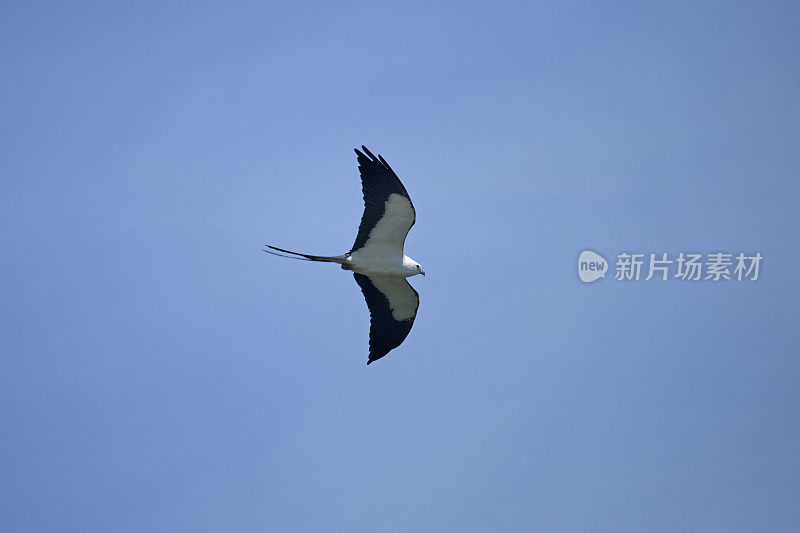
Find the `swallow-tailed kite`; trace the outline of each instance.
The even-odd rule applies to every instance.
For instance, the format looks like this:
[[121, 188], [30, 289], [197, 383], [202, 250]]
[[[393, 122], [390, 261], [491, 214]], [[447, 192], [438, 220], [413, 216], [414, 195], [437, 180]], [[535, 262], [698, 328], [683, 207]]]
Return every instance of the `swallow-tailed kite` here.
[[404, 242], [409, 231], [415, 222], [415, 209], [405, 188], [395, 173], [381, 155], [375, 156], [362, 144], [362, 152], [355, 148], [361, 179], [365, 208], [354, 244], [350, 251], [340, 256], [318, 256], [289, 251], [268, 244], [266, 252], [283, 257], [312, 261], [340, 263], [342, 269], [351, 270], [364, 296], [371, 315], [368, 364], [382, 357], [402, 343], [412, 328], [419, 304], [419, 295], [405, 279], [418, 274], [426, 275], [420, 264], [404, 254]]

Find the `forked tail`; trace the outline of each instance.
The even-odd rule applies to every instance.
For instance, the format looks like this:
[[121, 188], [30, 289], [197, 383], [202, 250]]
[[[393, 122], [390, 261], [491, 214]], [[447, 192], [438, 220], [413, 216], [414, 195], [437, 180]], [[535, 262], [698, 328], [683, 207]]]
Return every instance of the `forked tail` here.
[[[272, 250], [264, 249], [263, 251], [277, 256], [282, 257], [300, 260], [324, 262], [332, 262], [340, 264], [346, 263], [347, 255], [333, 256], [319, 256], [300, 253], [287, 250], [269, 245], [265, 245]], [[285, 254], [292, 254], [290, 255], [283, 255]], [[282, 253], [276, 253], [278, 252], [284, 252]]]

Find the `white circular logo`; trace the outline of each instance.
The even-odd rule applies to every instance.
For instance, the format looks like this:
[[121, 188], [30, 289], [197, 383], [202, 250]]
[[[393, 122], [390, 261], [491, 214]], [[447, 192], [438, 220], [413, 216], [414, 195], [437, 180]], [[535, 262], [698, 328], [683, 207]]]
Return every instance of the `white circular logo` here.
[[605, 274], [608, 269], [608, 262], [600, 255], [590, 250], [586, 250], [580, 253], [578, 260], [578, 275], [582, 282], [589, 283], [605, 277]]

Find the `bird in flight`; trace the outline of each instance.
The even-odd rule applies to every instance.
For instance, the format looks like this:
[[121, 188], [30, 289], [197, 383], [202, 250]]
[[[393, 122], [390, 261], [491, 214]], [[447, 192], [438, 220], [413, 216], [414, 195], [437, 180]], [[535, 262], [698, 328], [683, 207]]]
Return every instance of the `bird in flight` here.
[[350, 252], [337, 256], [320, 256], [294, 252], [269, 245], [264, 251], [278, 256], [309, 261], [330, 262], [340, 264], [342, 269], [353, 271], [353, 275], [363, 294], [370, 312], [369, 364], [379, 359], [401, 344], [408, 335], [413, 325], [419, 305], [419, 295], [405, 278], [425, 273], [420, 264], [404, 254], [404, 244], [407, 234], [415, 222], [415, 209], [405, 188], [398, 177], [382, 156], [375, 157], [363, 144], [362, 151], [355, 149], [359, 166], [365, 208], [354, 244]]

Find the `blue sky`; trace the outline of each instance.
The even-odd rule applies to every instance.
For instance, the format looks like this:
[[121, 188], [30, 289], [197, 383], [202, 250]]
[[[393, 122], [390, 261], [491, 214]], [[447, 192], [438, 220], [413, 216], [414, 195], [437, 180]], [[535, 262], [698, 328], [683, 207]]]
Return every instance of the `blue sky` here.
[[[2, 169], [0, 283], [0, 530], [15, 531], [796, 531], [800, 526], [800, 366], [797, 329], [800, 138], [800, 9], [789, 3], [420, 3], [414, 4], [106, 3], [6, 3], [0, 10], [0, 104]], [[260, 252], [264, 243], [320, 254], [340, 254], [351, 246], [362, 208], [354, 148], [363, 144], [384, 155], [403, 180], [419, 213], [405, 249], [429, 274], [411, 281], [422, 297], [417, 322], [403, 346], [367, 368], [368, 311], [352, 276], [331, 265], [286, 261]], [[613, 260], [618, 252], [759, 252], [765, 257], [758, 282], [579, 282], [575, 259], [587, 247]]]

